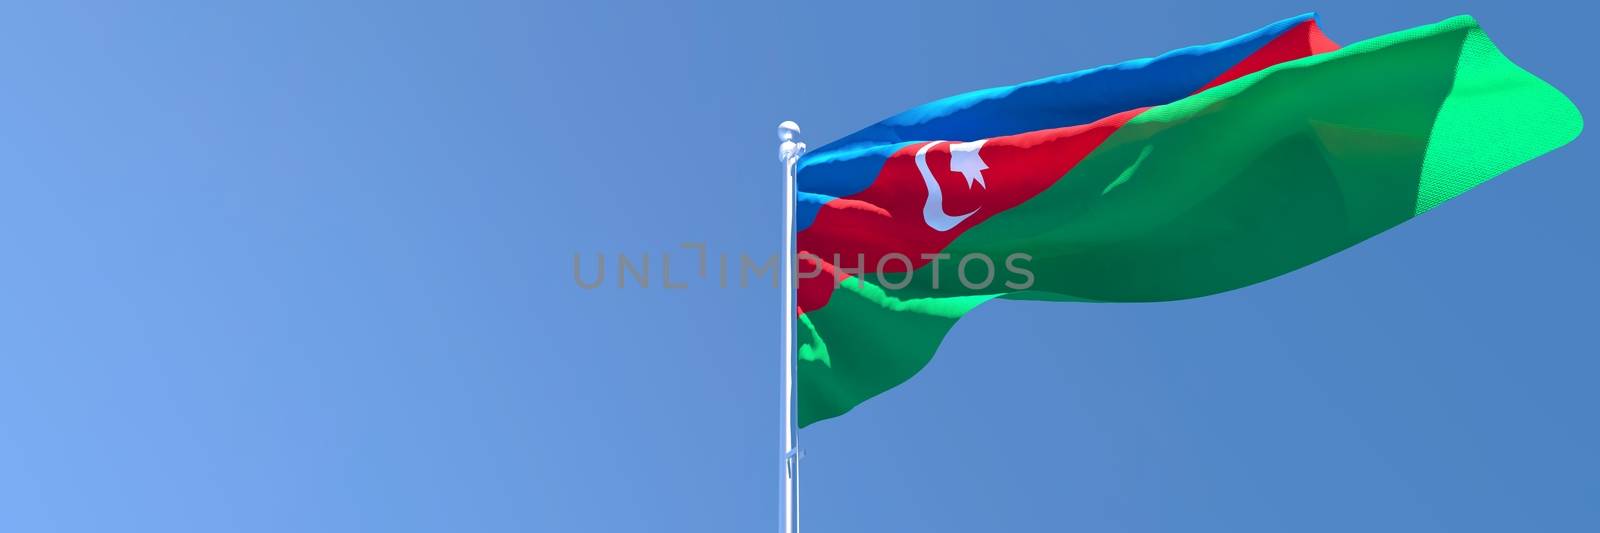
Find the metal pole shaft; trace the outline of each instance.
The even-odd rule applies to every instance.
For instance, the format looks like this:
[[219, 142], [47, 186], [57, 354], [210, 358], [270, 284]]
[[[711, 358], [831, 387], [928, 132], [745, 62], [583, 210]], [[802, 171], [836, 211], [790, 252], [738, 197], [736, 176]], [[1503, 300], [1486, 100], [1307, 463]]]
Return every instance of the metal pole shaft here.
[[782, 387], [782, 475], [782, 533], [799, 533], [799, 454], [797, 429], [795, 425], [795, 343], [794, 332], [796, 317], [794, 275], [796, 250], [794, 240], [795, 230], [796, 186], [797, 163], [807, 147], [797, 139], [799, 128], [793, 121], [786, 121], [779, 126], [780, 156], [785, 168], [783, 250], [781, 255], [782, 317], [783, 322], [782, 355], [783, 380]]

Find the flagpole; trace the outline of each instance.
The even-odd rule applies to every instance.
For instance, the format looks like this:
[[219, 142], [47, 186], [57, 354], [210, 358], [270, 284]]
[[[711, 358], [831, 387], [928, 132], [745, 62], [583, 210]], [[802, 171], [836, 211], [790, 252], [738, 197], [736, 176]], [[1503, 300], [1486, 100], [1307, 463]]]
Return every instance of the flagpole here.
[[781, 408], [782, 430], [781, 461], [782, 533], [799, 533], [799, 463], [798, 430], [794, 421], [795, 349], [794, 331], [796, 318], [794, 271], [796, 266], [794, 238], [795, 234], [796, 184], [797, 162], [806, 149], [806, 145], [798, 141], [799, 127], [794, 121], [784, 121], [779, 125], [780, 155], [785, 171], [784, 203], [783, 251], [781, 255], [782, 314], [783, 328], [782, 361], [783, 375]]

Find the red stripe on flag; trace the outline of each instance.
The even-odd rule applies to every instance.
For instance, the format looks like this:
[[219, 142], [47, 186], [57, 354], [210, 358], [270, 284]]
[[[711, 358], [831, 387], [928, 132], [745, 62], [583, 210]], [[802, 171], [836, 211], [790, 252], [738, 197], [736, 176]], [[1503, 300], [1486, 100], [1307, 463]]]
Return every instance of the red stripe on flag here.
[[1200, 92], [1281, 63], [1287, 62], [1338, 49], [1339, 45], [1326, 37], [1314, 20], [1307, 20], [1282, 33], [1204, 86], [1195, 92]]
[[[972, 160], [952, 166], [952, 142], [939, 141], [924, 152], [925, 143], [914, 143], [896, 152], [886, 162], [872, 185], [862, 192], [824, 204], [811, 226], [797, 234], [797, 248], [800, 253], [798, 303], [802, 312], [824, 306], [831, 295], [837, 278], [856, 272], [907, 272], [930, 262], [923, 254], [936, 254], [966, 230], [1003, 211], [1015, 207], [1055, 184], [1060, 178], [1128, 120], [1149, 108], [1140, 108], [1119, 113], [1085, 125], [1043, 130], [987, 139], [975, 155], [981, 159], [983, 184], [970, 183], [961, 168], [971, 168]], [[932, 228], [926, 211], [930, 206], [951, 217], [971, 213], [945, 232]], [[942, 194], [942, 202], [930, 202], [930, 189], [916, 160], [918, 152], [923, 152], [923, 163]]]
[[[797, 305], [800, 313], [826, 306], [838, 279], [861, 272], [901, 273], [928, 263], [923, 254], [937, 254], [964, 231], [1005, 210], [1023, 203], [1052, 185], [1122, 125], [1147, 107], [1115, 114], [1089, 124], [988, 139], [978, 153], [987, 168], [982, 171], [986, 184], [969, 186], [965, 177], [951, 168], [951, 142], [941, 142], [924, 153], [924, 160], [943, 195], [940, 210], [948, 215], [972, 214], [945, 232], [933, 229], [924, 217], [924, 204], [930, 196], [916, 163], [916, 155], [928, 142], [909, 145], [890, 157], [871, 186], [862, 192], [824, 204], [811, 225], [796, 236], [800, 254]], [[1197, 91], [1202, 91], [1275, 65], [1340, 48], [1325, 36], [1312, 19], [1283, 32]]]

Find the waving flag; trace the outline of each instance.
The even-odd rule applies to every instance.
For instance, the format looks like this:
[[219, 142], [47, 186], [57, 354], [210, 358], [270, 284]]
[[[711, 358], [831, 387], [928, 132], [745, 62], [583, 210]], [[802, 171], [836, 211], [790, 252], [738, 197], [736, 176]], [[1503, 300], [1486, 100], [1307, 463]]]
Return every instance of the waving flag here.
[[799, 251], [798, 408], [801, 426], [838, 415], [908, 379], [925, 365], [958, 317], [993, 298], [1094, 302], [1150, 302], [1200, 297], [1250, 285], [1310, 264], [1414, 217], [1511, 168], [1571, 141], [1583, 127], [1579, 112], [1563, 94], [1504, 58], [1471, 17], [1459, 17], [1340, 48], [1323, 36], [1311, 15], [1279, 22], [1238, 38], [1145, 59], [950, 97], [905, 111], [805, 155], [798, 169], [797, 247]]

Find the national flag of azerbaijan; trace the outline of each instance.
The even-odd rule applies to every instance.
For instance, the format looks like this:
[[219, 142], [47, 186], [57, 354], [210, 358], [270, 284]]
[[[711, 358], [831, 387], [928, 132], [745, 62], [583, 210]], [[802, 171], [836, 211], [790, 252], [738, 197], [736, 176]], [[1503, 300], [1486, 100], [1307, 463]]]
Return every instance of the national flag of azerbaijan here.
[[798, 166], [798, 409], [801, 426], [832, 418], [908, 379], [926, 365], [950, 327], [965, 313], [994, 298], [1090, 302], [1148, 302], [1196, 298], [1254, 284], [1310, 264], [1408, 220], [1509, 169], [1572, 141], [1583, 127], [1579, 112], [1564, 95], [1504, 57], [1471, 17], [1462, 16], [1338, 48], [1306, 14], [1236, 38], [1143, 59], [954, 96], [910, 109], [804, 155]]

